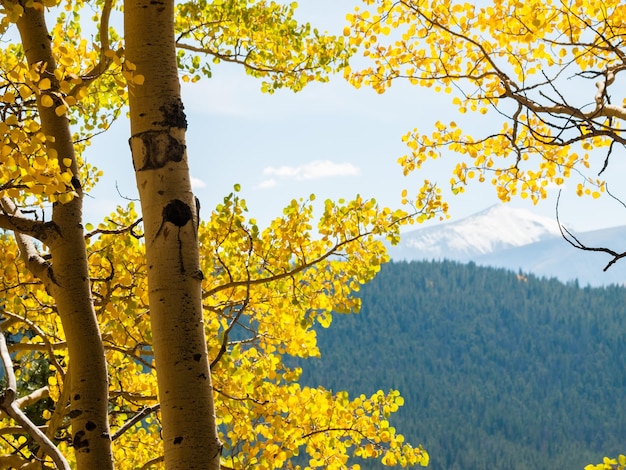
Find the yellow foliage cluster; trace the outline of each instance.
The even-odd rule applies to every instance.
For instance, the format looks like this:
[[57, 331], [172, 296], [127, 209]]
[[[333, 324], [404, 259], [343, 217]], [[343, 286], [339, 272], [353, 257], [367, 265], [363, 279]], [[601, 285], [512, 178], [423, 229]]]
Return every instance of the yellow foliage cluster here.
[[52, 100], [47, 92], [50, 88], [50, 79], [41, 77], [45, 72], [44, 63], [34, 67], [28, 67], [18, 47], [11, 46], [0, 52], [0, 67], [8, 72], [0, 80], [0, 111], [2, 118], [0, 125], [0, 134], [2, 138], [0, 153], [2, 160], [0, 167], [0, 188], [4, 194], [14, 198], [25, 198], [26, 191], [36, 198], [48, 198], [54, 202], [58, 197], [62, 202], [71, 199], [71, 179], [73, 175], [68, 167], [61, 168], [50, 138], [40, 131], [40, 125], [35, 118], [33, 98], [38, 96], [45, 102], [45, 98]]
[[[83, 162], [80, 156], [92, 135], [106, 130], [119, 113], [126, 100], [126, 81], [141, 83], [141, 77], [132, 74], [133, 65], [123, 62], [122, 50], [105, 49], [81, 36], [80, 8], [84, 6], [82, 2], [67, 2], [51, 30], [52, 48], [55, 64], [39, 63], [28, 66], [20, 43], [9, 43], [0, 52], [0, 114], [0, 134], [2, 141], [0, 148], [0, 195], [11, 197], [15, 202], [41, 205], [46, 202], [69, 202], [75, 195], [76, 177], [83, 190], [89, 190], [97, 181], [101, 173], [89, 164]], [[58, 155], [53, 137], [42, 133], [36, 106], [53, 109], [57, 116], [66, 116], [76, 128], [74, 138], [78, 159], [76, 168], [71, 160]], [[12, 4], [13, 9], [2, 17], [1, 27], [6, 30], [24, 10], [19, 4]], [[40, 8], [55, 6], [44, 1]]]
[[603, 463], [595, 465], [591, 464], [586, 466], [584, 470], [624, 470], [626, 467], [626, 455], [619, 455], [618, 459], [613, 459], [606, 457], [603, 459]]
[[561, 186], [570, 175], [580, 177], [577, 194], [598, 197], [606, 189], [603, 180], [587, 174], [591, 152], [606, 152], [598, 168], [608, 161], [614, 143], [625, 144], [620, 122], [626, 118], [624, 103], [612, 103], [609, 88], [624, 69], [622, 38], [625, 33], [626, 5], [615, 0], [599, 4], [585, 0], [537, 1], [498, 0], [484, 4], [451, 0], [413, 0], [398, 2], [387, 0], [363, 0], [365, 6], [348, 15], [349, 26], [343, 31], [353, 46], [359, 48], [371, 64], [359, 70], [345, 69], [345, 76], [356, 88], [366, 84], [382, 94], [398, 79], [453, 94], [452, 102], [460, 114], [476, 112], [481, 115], [496, 111], [491, 121], [496, 127], [490, 134], [478, 135], [463, 132], [459, 124], [463, 119], [445, 124], [438, 122], [430, 135], [413, 130], [402, 138], [411, 151], [399, 160], [406, 173], [419, 169], [426, 160], [455, 151], [459, 161], [450, 181], [454, 193], [462, 192], [470, 179], [492, 182], [501, 200], [508, 201], [514, 195], [536, 202], [546, 197], [549, 185]]
[[[313, 324], [329, 326], [332, 319], [331, 312], [357, 312], [359, 304], [353, 293], [374, 276], [387, 257], [379, 236], [396, 237], [399, 224], [407, 214], [378, 209], [374, 201], [358, 198], [351, 202], [336, 204], [327, 200], [317, 228], [320, 238], [312, 236], [312, 205], [295, 199], [284, 211], [283, 217], [274, 220], [267, 229], [260, 231], [253, 222], [244, 220], [245, 203], [231, 194], [217, 210], [201, 236], [202, 249], [216, 255], [204, 258], [203, 271], [214, 274], [207, 279], [205, 301], [217, 314], [208, 326], [220, 332], [209, 336], [210, 356], [218, 358], [213, 367], [218, 421], [226, 426], [221, 439], [227, 443], [224, 453], [227, 466], [235, 468], [280, 468], [304, 447], [310, 458], [308, 468], [343, 468], [352, 449], [358, 456], [395, 458], [407, 464], [423, 462], [427, 455], [423, 450], [402, 444], [403, 438], [388, 426], [387, 418], [402, 402], [396, 392], [349, 400], [345, 393], [331, 394], [328, 390], [304, 388], [297, 384], [300, 371], [287, 368], [282, 359], [284, 355], [307, 357], [319, 355]], [[230, 340], [230, 355], [222, 352]]]
[[[269, 93], [284, 87], [297, 91], [312, 81], [327, 81], [329, 72], [340, 70], [346, 66], [353, 49], [344, 38], [321, 33], [307, 24], [300, 24], [293, 16], [298, 3], [282, 3], [259, 0], [243, 2], [239, 0], [222, 0], [210, 2], [200, 2], [193, 0], [177, 3], [176, 30], [180, 32], [177, 41], [179, 64], [184, 72], [183, 81], [198, 81], [202, 75], [211, 76], [211, 63], [216, 64], [222, 61], [242, 64], [248, 74], [263, 79], [262, 90]], [[198, 54], [208, 55], [208, 61]], [[202, 24], [198, 24], [198, 18], [203, 18]]]
[[[412, 447], [389, 423], [389, 417], [404, 403], [397, 390], [349, 399], [347, 393], [300, 386], [298, 380], [301, 370], [288, 367], [283, 358], [319, 356], [313, 325], [330, 326], [333, 312], [358, 312], [359, 300], [354, 295], [361, 285], [371, 280], [388, 257], [381, 239], [397, 240], [400, 226], [421, 215], [379, 208], [374, 201], [357, 197], [354, 201], [334, 203], [328, 200], [314, 233], [312, 201], [294, 201], [263, 231], [246, 214], [246, 203], [234, 193], [225, 198], [199, 230], [202, 258], [205, 322], [212, 369], [218, 427], [224, 445], [223, 468], [298, 468], [290, 459], [307, 453], [309, 463], [302, 468], [348, 469], [349, 455], [380, 459], [385, 465], [427, 465], [429, 455], [420, 447]], [[152, 354], [143, 236], [135, 208], [131, 203], [127, 209], [119, 209], [97, 227], [86, 226], [93, 297], [105, 344], [110, 377], [110, 413], [116, 468], [137, 469], [150, 462], [158, 465], [161, 449], [156, 376]], [[44, 358], [51, 369], [46, 388], [53, 404], [40, 415], [62, 451], [71, 453], [67, 443], [66, 374], [69, 363], [64, 347], [63, 332], [54, 307], [54, 302], [37, 281], [28, 275], [10, 237], [3, 235], [0, 265], [4, 268], [2, 309], [7, 331], [21, 340], [11, 347], [17, 360], [28, 354], [29, 360], [20, 371], [26, 381], [37, 358]], [[15, 434], [1, 447], [19, 446], [23, 436]]]

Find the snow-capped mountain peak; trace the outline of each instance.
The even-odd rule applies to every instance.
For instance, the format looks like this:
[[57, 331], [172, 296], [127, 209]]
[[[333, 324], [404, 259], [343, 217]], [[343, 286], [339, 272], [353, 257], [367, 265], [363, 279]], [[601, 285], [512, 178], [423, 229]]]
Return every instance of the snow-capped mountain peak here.
[[441, 258], [456, 259], [466, 259], [504, 249], [525, 245], [549, 238], [561, 236], [556, 220], [535, 214], [528, 210], [513, 208], [507, 205], [502, 204], [493, 206], [481, 212], [458, 221], [414, 231], [404, 235], [400, 248], [404, 252], [413, 252], [409, 258], [413, 258], [419, 254], [426, 258], [437, 259]]
[[[399, 245], [390, 249], [390, 257], [395, 260], [453, 260], [461, 262], [474, 262], [480, 265], [500, 267], [516, 271], [520, 270], [549, 278], [555, 277], [564, 282], [577, 280], [584, 285], [626, 284], [626, 261], [622, 260], [607, 270], [603, 270], [611, 258], [605, 253], [578, 250], [565, 240], [559, 230], [556, 219], [539, 216], [527, 210], [514, 208], [504, 204], [491, 207], [479, 213], [456, 222], [436, 225], [404, 234]], [[607, 247], [619, 252], [626, 252], [626, 225], [589, 232], [576, 233], [577, 238], [588, 247]]]

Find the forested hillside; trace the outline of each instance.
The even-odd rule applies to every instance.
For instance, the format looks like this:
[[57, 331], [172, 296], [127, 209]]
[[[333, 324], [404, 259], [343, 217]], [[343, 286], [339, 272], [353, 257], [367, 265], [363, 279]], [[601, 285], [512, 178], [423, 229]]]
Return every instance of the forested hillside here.
[[[588, 463], [601, 461], [602, 456], [624, 452], [626, 445], [626, 288], [584, 288], [496, 269], [446, 262], [414, 262], [387, 264], [373, 282], [361, 289], [362, 311], [357, 315], [336, 315], [329, 330], [320, 329], [318, 337], [322, 358], [303, 361], [303, 382], [368, 394], [385, 387], [400, 389], [406, 404], [391, 422], [412, 442], [422, 442], [430, 454], [432, 470], [533, 469], [581, 469]], [[379, 468], [368, 463], [366, 468]]]

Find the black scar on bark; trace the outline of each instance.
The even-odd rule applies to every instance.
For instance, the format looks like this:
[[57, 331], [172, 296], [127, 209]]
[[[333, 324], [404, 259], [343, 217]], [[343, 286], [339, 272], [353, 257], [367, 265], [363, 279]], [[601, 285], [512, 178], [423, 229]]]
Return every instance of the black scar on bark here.
[[75, 449], [82, 449], [86, 447], [89, 447], [89, 441], [86, 439], [84, 439], [85, 433], [86, 432], [81, 430], [76, 433], [73, 439], [73, 445]]
[[96, 428], [96, 424], [94, 422], [88, 421], [85, 426], [85, 427], [88, 431], [92, 431]]
[[184, 106], [181, 100], [177, 98], [177, 100], [165, 104], [159, 108], [163, 116], [163, 121], [154, 123], [155, 125], [159, 125], [168, 128], [180, 128], [186, 130], [188, 125], [184, 111]]
[[[170, 135], [168, 131], [146, 131], [133, 136], [142, 140], [143, 144], [143, 154], [137, 158], [133, 158], [133, 165], [136, 171], [154, 170], [162, 168], [169, 162], [178, 162], [182, 161], [186, 147], [177, 139]], [[135, 162], [137, 160], [141, 162], [141, 166], [138, 169]]]
[[169, 222], [178, 227], [182, 227], [192, 220], [192, 211], [189, 205], [178, 199], [173, 199], [164, 208], [162, 214], [163, 222]]
[[81, 191], [82, 189], [82, 185], [79, 179], [75, 176], [71, 178], [71, 183], [73, 188], [77, 191]]
[[182, 443], [182, 442], [184, 438], [181, 436], [179, 436], [174, 439], [173, 443], [177, 445]]

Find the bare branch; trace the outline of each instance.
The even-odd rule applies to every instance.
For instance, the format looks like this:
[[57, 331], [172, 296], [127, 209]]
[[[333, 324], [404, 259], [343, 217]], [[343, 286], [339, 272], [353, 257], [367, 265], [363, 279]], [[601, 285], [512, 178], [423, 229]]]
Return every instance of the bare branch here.
[[0, 456], [0, 468], [18, 468], [16, 469], [22, 468], [26, 464], [30, 462], [16, 454], [4, 454]]
[[71, 365], [68, 366], [64, 376], [63, 385], [60, 391], [60, 395], [58, 400], [55, 404], [51, 417], [48, 421], [48, 427], [45, 434], [50, 438], [56, 434], [57, 430], [62, 427], [64, 418], [67, 414], [69, 410], [69, 406], [68, 406], [71, 387]]
[[[15, 400], [15, 405], [21, 409], [25, 407], [30, 406], [45, 398], [49, 397], [49, 388], [46, 386], [32, 392], [32, 393], [21, 398]], [[10, 434], [15, 433], [6, 431], [7, 427], [0, 430], [0, 434]], [[4, 411], [0, 410], [0, 417], [5, 418], [8, 416]], [[40, 429], [45, 429], [48, 427], [41, 427], [40, 425]], [[24, 429], [23, 433], [27, 433]]]
[[213, 387], [213, 390], [217, 393], [229, 399], [229, 400], [238, 401], [248, 401], [254, 403], [258, 405], [265, 405], [269, 403], [269, 401], [265, 400], [264, 401], [258, 400], [253, 398], [248, 395], [245, 396], [247, 397], [235, 397], [231, 395], [228, 394], [222, 390], [215, 387]]
[[[12, 352], [23, 351], [40, 351], [38, 352], [48, 351], [48, 344], [44, 343], [16, 343], [10, 345], [8, 349]], [[55, 342], [50, 344], [53, 350], [60, 350], [67, 349], [67, 342]]]
[[105, 350], [110, 350], [119, 352], [127, 356], [140, 363], [145, 367], [150, 369], [154, 369], [155, 365], [151, 362], [136, 354], [136, 348], [131, 349], [125, 348], [111, 344], [104, 344]]
[[21, 409], [32, 405], [36, 403], [45, 398], [49, 397], [49, 386], [45, 386], [33, 391], [28, 395], [27, 395], [15, 400], [15, 404]]
[[160, 408], [160, 403], [143, 408], [129, 420], [124, 423], [112, 436], [112, 441], [114, 441], [120, 437], [134, 425], [139, 422], [147, 416], [159, 410]]
[[615, 140], [612, 140], [608, 150], [602, 167], [598, 174], [598, 176], [602, 175], [603, 172], [607, 169], [610, 157], [612, 153], [615, 142]]
[[613, 199], [620, 204], [626, 209], [626, 203], [617, 197], [609, 191], [609, 188], [607, 183], [605, 187], [605, 188], [608, 195]]
[[265, 67], [257, 65], [254, 65], [249, 61], [250, 53], [245, 55], [237, 53], [227, 54], [223, 54], [208, 47], [200, 47], [180, 42], [176, 42], [176, 48], [200, 54], [210, 55], [222, 61], [242, 65], [246, 68], [255, 72], [266, 74], [273, 73], [294, 73], [314, 70], [317, 66], [306, 66], [307, 61], [305, 60], [300, 62], [289, 68], [282, 68], [278, 65], [271, 67]]
[[572, 246], [580, 250], [607, 253], [613, 257], [603, 269], [604, 273], [614, 264], [621, 259], [626, 257], [626, 252], [619, 253], [609, 248], [603, 247], [590, 247], [584, 244], [570, 231], [561, 224], [559, 219], [558, 206], [561, 192], [557, 198], [557, 204], [556, 217], [562, 237]]
[[134, 230], [143, 220], [141, 217], [131, 224], [127, 226], [121, 227], [118, 229], [96, 229], [84, 235], [86, 240], [87, 239], [99, 234], [109, 234], [116, 235], [125, 233], [130, 232], [132, 236], [138, 239], [144, 236], [134, 232]]
[[[0, 435], [8, 435], [23, 434], [27, 434], [27, 431], [23, 427], [19, 426], [8, 426], [6, 427], [0, 428]], [[39, 426], [39, 430], [45, 431], [47, 428], [47, 426]], [[0, 468], [7, 468], [2, 465], [2, 456], [0, 456]], [[11, 455], [16, 455], [14, 454], [8, 454]]]
[[138, 403], [144, 401], [155, 401], [159, 398], [155, 395], [143, 395], [139, 393], [128, 392], [123, 390], [115, 391], [115, 390], [110, 392], [110, 398], [114, 398], [121, 397], [126, 400], [132, 402]]
[[2, 197], [0, 200], [0, 229], [8, 230], [25, 235], [29, 236], [47, 244], [51, 243], [58, 234], [54, 223], [29, 219], [23, 216], [19, 208], [7, 197]]
[[[11, 228], [14, 232], [15, 238], [19, 248], [21, 256], [29, 270], [45, 284], [51, 281], [48, 275], [49, 264], [41, 255], [37, 249], [33, 241], [33, 237], [22, 232], [17, 228]], [[7, 216], [14, 217], [20, 217], [21, 213], [15, 204], [6, 197], [0, 198], [0, 206]]]
[[218, 353], [214, 359], [213, 359], [210, 364], [211, 371], [219, 361], [227, 349], [229, 339], [229, 335], [238, 322], [241, 316], [248, 306], [250, 299], [251, 278], [248, 263], [254, 247], [252, 237], [246, 229], [246, 234], [248, 235], [249, 247], [247, 255], [246, 266], [246, 296], [243, 302], [238, 309], [236, 314], [229, 325], [224, 332], [222, 344]]
[[204, 295], [204, 297], [208, 297], [222, 290], [230, 288], [262, 284], [279, 280], [294, 276], [299, 273], [321, 262], [335, 254], [336, 254], [346, 245], [357, 241], [360, 239], [372, 234], [371, 230], [370, 232], [364, 232], [336, 244], [324, 254], [308, 262], [297, 265], [292, 269], [281, 273], [269, 276], [263, 278], [249, 279], [238, 281], [232, 281], [226, 284], [218, 286], [208, 291]]

